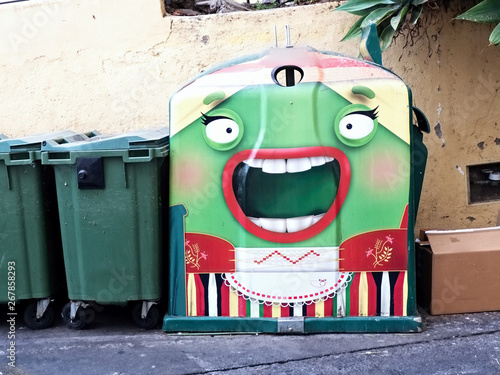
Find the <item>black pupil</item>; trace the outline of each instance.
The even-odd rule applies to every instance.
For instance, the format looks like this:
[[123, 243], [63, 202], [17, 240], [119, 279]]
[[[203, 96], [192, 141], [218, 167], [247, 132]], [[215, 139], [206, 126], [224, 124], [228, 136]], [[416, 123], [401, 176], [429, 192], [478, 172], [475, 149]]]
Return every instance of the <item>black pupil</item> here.
[[346, 127], [348, 130], [352, 129], [353, 125], [350, 123], [349, 122], [346, 126]]
[[232, 134], [232, 128], [227, 128], [226, 131], [226, 133], [230, 134], [231, 132]]

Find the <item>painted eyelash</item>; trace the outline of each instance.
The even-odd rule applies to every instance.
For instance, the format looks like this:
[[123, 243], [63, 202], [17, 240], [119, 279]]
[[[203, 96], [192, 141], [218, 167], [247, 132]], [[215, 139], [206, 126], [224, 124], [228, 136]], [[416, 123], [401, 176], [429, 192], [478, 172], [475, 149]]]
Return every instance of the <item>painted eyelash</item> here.
[[222, 116], [210, 116], [203, 113], [201, 113], [202, 115], [202, 124], [206, 126], [211, 122], [220, 119], [229, 119], [228, 117]]
[[378, 106], [372, 110], [362, 111], [357, 111], [349, 113], [349, 115], [355, 114], [359, 114], [364, 115], [374, 120], [378, 117]]

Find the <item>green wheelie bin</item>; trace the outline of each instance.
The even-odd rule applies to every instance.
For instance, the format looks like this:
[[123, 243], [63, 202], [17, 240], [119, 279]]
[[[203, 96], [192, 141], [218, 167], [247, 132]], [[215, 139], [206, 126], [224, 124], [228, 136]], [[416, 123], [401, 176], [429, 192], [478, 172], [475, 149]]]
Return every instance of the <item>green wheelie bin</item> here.
[[0, 139], [0, 296], [0, 304], [7, 304], [8, 313], [15, 316], [21, 303], [29, 302], [24, 308], [24, 319], [27, 326], [32, 329], [45, 329], [53, 323], [54, 315], [51, 302], [57, 289], [64, 287], [64, 276], [53, 172], [51, 167], [42, 165], [40, 160], [42, 144], [47, 140], [59, 144], [86, 139], [95, 134], [79, 134], [69, 130], [61, 132], [20, 138]]
[[161, 205], [167, 190], [163, 185], [166, 174], [168, 147], [168, 128], [160, 128], [110, 136], [102, 136], [86, 141], [69, 144], [45, 143], [42, 154], [42, 164], [54, 166], [66, 276], [70, 302], [63, 307], [62, 316], [68, 327], [81, 330], [105, 304], [123, 306], [133, 301], [132, 317], [135, 324], [142, 328], [149, 329], [156, 327], [160, 319], [157, 303], [161, 296], [161, 270], [162, 250]]

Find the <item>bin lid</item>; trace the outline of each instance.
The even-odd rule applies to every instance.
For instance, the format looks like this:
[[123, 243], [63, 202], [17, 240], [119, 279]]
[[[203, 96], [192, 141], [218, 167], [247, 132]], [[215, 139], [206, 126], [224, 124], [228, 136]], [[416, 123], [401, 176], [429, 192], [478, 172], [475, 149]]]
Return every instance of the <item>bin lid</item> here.
[[61, 131], [18, 138], [10, 138], [2, 139], [2, 135], [0, 135], [0, 153], [14, 153], [19, 152], [40, 151], [44, 142], [51, 141], [57, 144], [64, 144], [89, 139], [97, 134], [96, 132], [80, 133], [70, 130]]
[[169, 142], [169, 131], [168, 127], [162, 127], [144, 130], [139, 130], [127, 133], [115, 135], [101, 135], [75, 142], [61, 144], [53, 141], [47, 141], [42, 146], [42, 151], [63, 151], [61, 152], [76, 151], [119, 150], [157, 148], [166, 146]]

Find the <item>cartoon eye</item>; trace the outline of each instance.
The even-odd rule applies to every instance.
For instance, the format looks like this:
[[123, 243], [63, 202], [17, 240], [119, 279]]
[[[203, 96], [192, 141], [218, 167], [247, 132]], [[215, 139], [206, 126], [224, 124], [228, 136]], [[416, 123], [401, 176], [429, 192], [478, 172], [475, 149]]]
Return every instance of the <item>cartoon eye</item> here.
[[340, 134], [346, 138], [355, 140], [363, 138], [370, 134], [373, 130], [374, 126], [374, 120], [370, 117], [365, 115], [359, 114], [350, 114], [345, 117], [340, 121], [339, 128]]
[[227, 144], [233, 141], [238, 138], [239, 132], [239, 127], [237, 123], [233, 120], [225, 117], [220, 116], [215, 118], [206, 124], [206, 134], [209, 139], [214, 142], [221, 144]]
[[[203, 114], [202, 123], [205, 125], [204, 134], [205, 139], [209, 145], [215, 149], [223, 151], [228, 150], [236, 146], [242, 138], [243, 132], [242, 124], [240, 127], [241, 120], [235, 113], [231, 117], [224, 115], [211, 116]], [[237, 120], [233, 119], [234, 116]]]
[[371, 140], [375, 134], [378, 124], [376, 111], [378, 107], [372, 110], [363, 105], [357, 105], [355, 104], [347, 108], [340, 112], [336, 122], [335, 132], [336, 132], [339, 139], [348, 146], [357, 147], [365, 144]]

